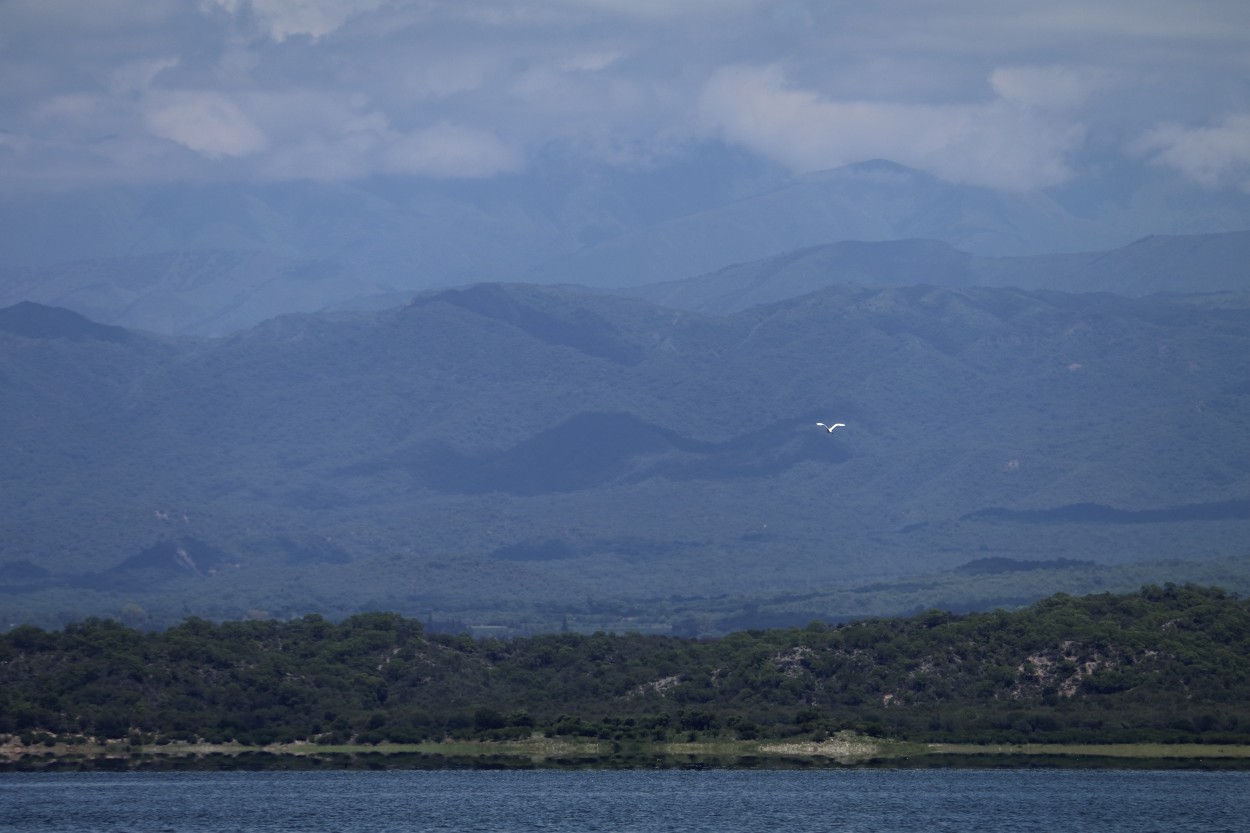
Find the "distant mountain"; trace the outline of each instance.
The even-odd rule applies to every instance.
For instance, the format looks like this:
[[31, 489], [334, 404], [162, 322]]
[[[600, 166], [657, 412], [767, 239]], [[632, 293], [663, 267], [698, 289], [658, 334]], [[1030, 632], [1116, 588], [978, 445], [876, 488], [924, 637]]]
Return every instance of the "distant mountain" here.
[[613, 291], [675, 308], [713, 314], [737, 312], [757, 305], [774, 303], [835, 285], [908, 285], [923, 284], [948, 287], [971, 286], [976, 278], [973, 268], [976, 257], [941, 241], [912, 239], [880, 242], [848, 241], [801, 249], [785, 254], [726, 267], [715, 272], [697, 277], [648, 285], [619, 287]]
[[1109, 292], [1132, 297], [1160, 293], [1250, 292], [1250, 230], [1217, 234], [1181, 236], [1152, 236], [1113, 251], [1025, 257], [982, 257], [934, 240], [902, 240], [879, 242], [850, 241], [812, 247], [758, 261], [737, 264], [700, 277], [639, 287], [622, 287], [616, 291], [682, 309], [718, 314], [739, 311], [758, 304], [771, 303], [837, 284], [905, 285], [918, 283], [947, 287], [987, 286], [1061, 290], [1069, 292]]
[[479, 281], [517, 278], [537, 263], [623, 233], [708, 208], [782, 182], [786, 175], [746, 155], [715, 145], [656, 170], [593, 166], [550, 148], [531, 162], [528, 173], [481, 180], [447, 180], [395, 177], [344, 183], [308, 181], [261, 184], [173, 185], [83, 189], [69, 192], [0, 194], [0, 269], [193, 252], [262, 253], [296, 262], [329, 262], [350, 275], [411, 290]]
[[[935, 240], [984, 259], [1110, 250], [1151, 234], [1209, 234], [1250, 228], [1250, 193], [1209, 193], [1149, 168], [1083, 189], [1019, 193], [956, 185], [881, 159], [796, 177], [721, 148], [707, 148], [651, 167], [628, 169], [588, 166], [551, 151], [526, 173], [480, 181], [442, 182], [398, 178], [346, 183], [291, 182], [262, 185], [198, 185], [95, 189], [63, 193], [0, 195], [0, 306], [24, 300], [63, 306], [103, 322], [164, 333], [221, 334], [253, 325], [272, 315], [328, 309], [380, 309], [428, 289], [501, 281], [626, 287], [698, 277], [730, 266], [845, 241]], [[989, 274], [980, 283], [1004, 285]]]
[[[53, 321], [30, 330], [0, 325], [0, 611], [13, 622], [59, 610], [110, 612], [133, 604], [165, 618], [389, 609], [421, 616], [437, 610], [493, 611], [842, 587], [951, 570], [976, 559], [1125, 565], [1147, 560], [1245, 556], [1250, 525], [1250, 309], [1161, 296], [1145, 298], [977, 287], [835, 286], [731, 314], [709, 316], [567, 287], [500, 284], [425, 293], [407, 306], [376, 312], [284, 316], [220, 339], [73, 339], [85, 329], [76, 315], [29, 305], [0, 312], [0, 321]], [[848, 424], [832, 436], [814, 426], [832, 418]]]
[[[701, 277], [614, 290], [678, 308], [721, 314], [792, 297], [837, 283], [900, 285], [919, 283], [950, 287], [993, 286], [1112, 292], [1132, 296], [1161, 292], [1208, 292], [1250, 290], [1250, 231], [1205, 235], [1149, 237], [1110, 252], [1001, 258], [977, 256], [936, 240], [842, 241], [728, 267]], [[302, 261], [254, 252], [205, 251], [103, 259], [48, 266], [0, 270], [0, 304], [26, 300], [65, 307], [104, 323], [165, 334], [225, 335], [289, 312], [382, 310], [412, 299], [418, 292], [367, 280], [330, 261]]]
[[192, 251], [180, 253], [108, 258], [52, 265], [20, 267], [0, 271], [0, 302], [31, 301], [69, 308], [102, 322], [166, 334], [219, 335], [251, 327], [267, 319], [292, 312], [313, 312], [343, 304], [393, 306], [412, 293], [399, 293], [395, 288], [360, 278], [338, 264], [327, 261], [301, 261], [260, 252]]
[[1104, 246], [1115, 235], [1093, 221], [1074, 217], [1043, 193], [1017, 194], [949, 184], [921, 172], [885, 161], [874, 161], [804, 176], [776, 189], [614, 238], [538, 268], [532, 275], [540, 280], [618, 287], [690, 277], [713, 271], [729, 264], [750, 261], [819, 244], [841, 241], [879, 241], [906, 238], [933, 238], [980, 254], [997, 255], [1080, 250]]
[[972, 265], [975, 284], [989, 286], [1010, 286], [1057, 289], [1067, 291], [1097, 291], [1139, 296], [1155, 293], [1197, 293], [1250, 291], [1250, 229], [1216, 234], [1186, 235], [1152, 235], [1112, 251], [1022, 258], [975, 259]]
[[123, 343], [133, 340], [132, 334], [123, 328], [99, 324], [71, 311], [29, 302], [22, 302], [0, 310], [0, 331], [32, 339], [68, 339], [72, 341], [90, 340]]
[[479, 203], [470, 194], [429, 191], [393, 194], [362, 185], [288, 183], [265, 186], [168, 186], [145, 189], [106, 189], [68, 194], [27, 195], [0, 201], [0, 217], [6, 226], [0, 236], [3, 269], [185, 253], [258, 253], [297, 262], [329, 262], [348, 274], [360, 274], [385, 285], [401, 281], [417, 286], [447, 284], [496, 274], [515, 258], [533, 259], [547, 253], [554, 235], [542, 214], [511, 205], [497, 209]]

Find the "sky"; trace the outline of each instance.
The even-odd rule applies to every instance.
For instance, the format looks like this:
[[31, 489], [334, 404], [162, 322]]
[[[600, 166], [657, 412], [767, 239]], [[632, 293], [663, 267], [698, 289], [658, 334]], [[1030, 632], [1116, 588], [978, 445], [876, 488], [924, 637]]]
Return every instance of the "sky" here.
[[799, 174], [875, 158], [889, 159], [953, 182], [1026, 192], [1071, 183], [1111, 165], [1148, 165], [1176, 173], [1210, 190], [1250, 190], [1250, 3], [1236, 0], [697, 0], [0, 0], [0, 185], [7, 189], [56, 189], [177, 182], [351, 181], [381, 175], [445, 180], [480, 179], [523, 173], [548, 149], [623, 168], [650, 169], [716, 144], [745, 152]]

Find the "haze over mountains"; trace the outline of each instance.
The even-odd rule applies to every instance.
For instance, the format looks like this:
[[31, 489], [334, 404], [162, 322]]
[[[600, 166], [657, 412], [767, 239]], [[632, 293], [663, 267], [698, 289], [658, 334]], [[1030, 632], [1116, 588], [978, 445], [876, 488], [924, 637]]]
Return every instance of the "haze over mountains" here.
[[[1029, 598], [996, 574], [1038, 570], [1037, 589], [1095, 588], [1115, 570], [1162, 560], [1244, 559], [1250, 516], [1250, 198], [1225, 194], [1193, 212], [1193, 187], [1156, 177], [1116, 194], [1013, 193], [950, 183], [880, 160], [796, 178], [729, 156], [705, 156], [687, 168], [642, 174], [565, 172], [417, 189], [389, 183], [136, 187], [8, 201], [0, 282], [0, 381], [5, 469], [0, 488], [0, 608], [10, 620], [52, 623], [95, 612], [158, 625], [192, 614], [225, 617], [388, 610], [518, 626], [597, 612], [695, 631], [854, 613], [881, 587], [879, 605], [934, 604], [946, 573], [962, 583], [954, 604]], [[833, 418], [849, 426], [831, 437], [813, 426]]]
[[763, 260], [731, 266], [702, 277], [621, 289], [620, 293], [646, 298], [667, 306], [709, 313], [727, 313], [800, 295], [834, 284], [899, 285], [925, 284], [948, 287], [1007, 287], [1060, 290], [1070, 292], [1107, 292], [1133, 297], [1162, 293], [1250, 292], [1250, 231], [1203, 235], [1173, 236], [1155, 235], [1108, 252], [1012, 257], [980, 257], [935, 240], [905, 240], [878, 242], [849, 241], [804, 249]]
[[[984, 287], [837, 286], [724, 315], [694, 313], [601, 292], [517, 283], [427, 292], [408, 305], [381, 311], [283, 316], [221, 339], [168, 339], [95, 324], [71, 312], [26, 304], [0, 311], [0, 436], [6, 462], [0, 489], [0, 587], [9, 620], [136, 609], [163, 622], [191, 613], [227, 617], [384, 609], [405, 612], [492, 610], [496, 618], [590, 603], [845, 588], [957, 568], [975, 559], [1122, 565], [1150, 560], [1243, 557], [1250, 531], [1250, 308], [1233, 295], [1218, 304], [1200, 296], [1142, 298]], [[833, 436], [813, 425], [833, 418], [848, 425]]]
[[[1201, 0], [1182, 5], [1107, 2], [847, 4], [760, 0], [709, 3], [333, 0], [123, 0], [111, 3], [0, 3], [0, 282], [0, 621], [58, 625], [94, 612], [155, 628], [194, 613], [222, 618], [386, 610], [521, 631], [565, 626], [702, 633], [945, 605], [956, 610], [1180, 579], [1250, 589], [1246, 315], [1250, 305], [1250, 115], [1246, 90], [1250, 5]], [[814, 426], [832, 419], [848, 425], [831, 437]]]
[[[890, 162], [868, 162], [796, 177], [724, 152], [650, 172], [589, 171], [553, 161], [540, 171], [484, 182], [407, 186], [395, 182], [137, 187], [9, 197], [0, 202], [0, 304], [30, 300], [72, 309], [101, 322], [164, 333], [221, 335], [284, 313], [339, 308], [385, 308], [430, 288], [503, 280], [623, 288], [698, 277], [738, 264], [781, 256], [804, 264], [814, 247], [851, 242], [882, 242], [810, 264], [820, 276], [796, 287], [804, 291], [830, 282], [919, 283], [1097, 289], [1143, 294], [1153, 291], [1206, 291], [1245, 288], [1246, 236], [1190, 241], [1156, 237], [1149, 249], [1136, 241], [1149, 235], [1212, 234], [1250, 229], [1250, 195], [1238, 192], [1204, 193], [1201, 187], [1155, 173], [1123, 185], [1068, 195], [1061, 189], [1017, 193], [949, 183]], [[947, 243], [920, 251], [905, 238]], [[1127, 246], [1105, 263], [1102, 253]]]

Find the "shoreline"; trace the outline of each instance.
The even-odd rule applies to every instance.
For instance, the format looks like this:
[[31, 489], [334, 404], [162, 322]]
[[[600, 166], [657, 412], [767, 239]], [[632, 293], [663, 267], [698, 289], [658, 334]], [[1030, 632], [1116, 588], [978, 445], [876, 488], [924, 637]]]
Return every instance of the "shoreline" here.
[[29, 746], [11, 743], [0, 746], [0, 772], [40, 771], [201, 770], [466, 769], [809, 768], [1035, 768], [1250, 769], [1250, 745], [1211, 744], [1008, 744], [912, 743], [844, 734], [818, 741], [718, 740], [625, 744], [538, 736], [518, 741], [445, 741], [410, 744], [347, 745], [329, 746], [303, 742], [255, 746], [177, 742], [165, 744], [133, 745], [125, 741]]

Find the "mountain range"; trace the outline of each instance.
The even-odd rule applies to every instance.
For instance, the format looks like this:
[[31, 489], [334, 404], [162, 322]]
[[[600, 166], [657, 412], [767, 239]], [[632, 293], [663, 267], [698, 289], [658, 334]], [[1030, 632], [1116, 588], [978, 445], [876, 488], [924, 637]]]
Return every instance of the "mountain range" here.
[[[0, 305], [31, 301], [72, 309], [102, 323], [166, 334], [225, 335], [287, 312], [389, 308], [431, 289], [498, 281], [582, 285], [611, 291], [696, 278], [782, 258], [794, 268], [819, 266], [826, 282], [919, 283], [1059, 288], [1122, 287], [1131, 295], [1152, 291], [1207, 291], [1245, 288], [1246, 237], [1226, 234], [1250, 229], [1250, 194], [1207, 192], [1150, 170], [1123, 182], [1112, 178], [1080, 193], [1054, 189], [1023, 194], [955, 185], [891, 162], [871, 161], [795, 178], [724, 152], [646, 170], [589, 169], [555, 157], [529, 173], [479, 182], [405, 184], [394, 179], [342, 184], [308, 182], [261, 185], [168, 186], [0, 196]], [[1175, 261], [1182, 271], [1166, 273], [1158, 266]], [[1133, 266], [1148, 266], [1149, 277], [1135, 277]]]
[[[214, 617], [391, 610], [413, 615], [475, 616], [480, 624], [549, 621], [554, 612], [720, 598], [853, 589], [982, 564], [1119, 567], [1161, 560], [1245, 559], [1250, 519], [1250, 308], [1239, 295], [1126, 296], [987, 286], [832, 284], [803, 294], [713, 314], [590, 289], [511, 283], [428, 291], [388, 309], [284, 315], [219, 338], [160, 336], [99, 323], [67, 310], [25, 302], [0, 311], [0, 455], [0, 605], [11, 623], [95, 612], [157, 624], [192, 613]], [[815, 422], [847, 423], [830, 435]]]
[[[1250, 230], [1199, 235], [1151, 236], [1112, 251], [1009, 257], [978, 256], [938, 240], [839, 241], [722, 268], [709, 274], [672, 281], [618, 287], [603, 291], [647, 299], [670, 307], [715, 314], [735, 312], [840, 284], [1014, 287], [1082, 292], [1108, 292], [1134, 297], [1157, 293], [1222, 293], [1250, 291]], [[169, 335], [221, 335], [246, 329], [280, 314], [385, 309], [414, 299], [420, 292], [376, 283], [350, 273], [331, 261], [302, 261], [260, 253], [209, 251], [169, 253], [0, 270], [0, 303], [35, 301], [67, 308], [100, 322]]]
[[1106, 292], [1132, 297], [1161, 293], [1233, 293], [1250, 291], [1250, 230], [1207, 235], [1151, 236], [1112, 251], [1014, 257], [979, 257], [936, 240], [848, 241], [812, 247], [753, 262], [737, 264], [700, 277], [619, 289], [621, 293], [641, 297], [672, 307], [710, 313], [728, 313], [797, 296], [834, 284], [902, 285], [921, 284], [949, 287], [1005, 287], [1073, 292]]

